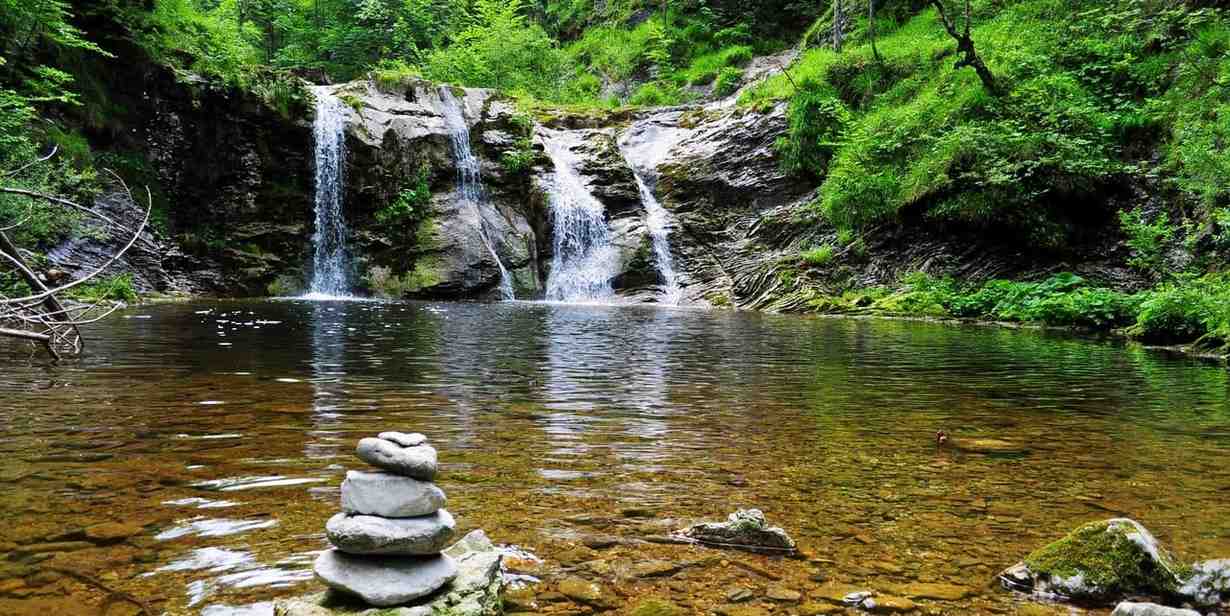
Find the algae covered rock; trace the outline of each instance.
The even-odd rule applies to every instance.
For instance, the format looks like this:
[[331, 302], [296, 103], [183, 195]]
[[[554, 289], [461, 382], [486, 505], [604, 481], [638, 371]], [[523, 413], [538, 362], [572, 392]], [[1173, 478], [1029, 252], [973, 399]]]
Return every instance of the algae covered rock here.
[[757, 551], [780, 552], [795, 552], [796, 544], [782, 528], [769, 526], [763, 513], [758, 508], [738, 511], [729, 515], [726, 523], [703, 523], [692, 526], [679, 533], [684, 537], [705, 545]]
[[1123, 517], [1083, 525], [1062, 539], [1033, 552], [1021, 562], [1002, 573], [999, 577], [1005, 588], [1072, 600], [1108, 603], [1131, 596], [1179, 597], [1185, 582], [1192, 573], [1192, 568], [1183, 564], [1156, 540], [1150, 532], [1137, 522]]

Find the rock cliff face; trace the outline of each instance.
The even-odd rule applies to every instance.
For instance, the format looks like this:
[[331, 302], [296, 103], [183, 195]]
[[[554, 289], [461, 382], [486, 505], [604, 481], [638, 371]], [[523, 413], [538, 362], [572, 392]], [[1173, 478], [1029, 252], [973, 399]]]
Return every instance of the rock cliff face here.
[[[925, 237], [905, 227], [877, 230], [854, 255], [840, 254], [840, 266], [815, 270], [800, 266], [800, 251], [824, 244], [847, 245], [814, 211], [814, 186], [782, 172], [774, 145], [787, 126], [784, 105], [762, 112], [740, 109], [729, 99], [705, 105], [644, 111], [579, 112], [523, 110], [496, 92], [411, 81], [395, 84], [355, 82], [328, 88], [347, 105], [344, 205], [357, 292], [391, 297], [496, 299], [506, 276], [520, 300], [547, 296], [553, 271], [598, 278], [625, 301], [667, 301], [666, 282], [677, 283], [679, 302], [787, 311], [804, 305], [812, 289], [892, 284], [904, 273], [918, 269], [973, 278], [1028, 273], [1048, 265], [1005, 244], [973, 238]], [[234, 91], [154, 81], [150, 120], [138, 135], [172, 208], [166, 236], [153, 234], [129, 263], [141, 288], [218, 295], [288, 294], [303, 291], [310, 279], [314, 165], [310, 109], [300, 110], [301, 120], [288, 120]], [[80, 238], [54, 251], [52, 260], [82, 269], [104, 250]], [[561, 233], [557, 218], [568, 203], [597, 210], [602, 229], [587, 227]], [[479, 199], [461, 181], [458, 138], [475, 154], [482, 185]], [[1063, 264], [1066, 268], [1098, 267], [1096, 256]], [[662, 271], [663, 251], [675, 267], [669, 281]], [[588, 251], [577, 245], [600, 240], [603, 249]]]

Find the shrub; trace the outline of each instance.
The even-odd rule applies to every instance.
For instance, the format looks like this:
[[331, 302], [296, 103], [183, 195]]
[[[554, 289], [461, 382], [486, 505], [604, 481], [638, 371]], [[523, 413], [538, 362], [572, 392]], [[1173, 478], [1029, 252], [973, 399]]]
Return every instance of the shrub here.
[[427, 213], [427, 206], [430, 202], [431, 194], [428, 169], [424, 166], [419, 168], [415, 175], [392, 203], [376, 212], [375, 217], [377, 222], [386, 226], [397, 226], [405, 230], [411, 230]]
[[815, 267], [822, 267], [831, 263], [835, 255], [835, 248], [831, 245], [824, 245], [822, 246], [807, 250], [800, 253], [800, 259], [808, 265]]
[[826, 172], [829, 162], [839, 146], [851, 117], [849, 112], [828, 88], [815, 82], [805, 82], [791, 101], [788, 112], [788, 129], [786, 134], [778, 140], [776, 145], [784, 168], [791, 173], [820, 177]]
[[1143, 271], [1152, 272], [1164, 271], [1166, 250], [1175, 232], [1169, 221], [1169, 216], [1164, 212], [1158, 215], [1152, 223], [1146, 222], [1144, 213], [1139, 211], [1133, 212], [1119, 211], [1119, 220], [1121, 228], [1127, 237], [1127, 243], [1133, 252], [1128, 262], [1131, 266]]
[[1225, 348], [1230, 341], [1230, 274], [1209, 274], [1201, 278], [1185, 277], [1147, 293], [1141, 302], [1136, 322], [1128, 331], [1131, 335], [1147, 342], [1169, 344], [1194, 342], [1208, 348]]
[[110, 301], [133, 303], [140, 299], [133, 284], [131, 273], [125, 273], [109, 277], [98, 279], [68, 290], [67, 295], [72, 298], [87, 303], [94, 303]]
[[727, 67], [720, 70], [714, 85], [714, 94], [718, 96], [728, 96], [735, 93], [739, 87], [743, 77], [743, 70], [732, 67]]

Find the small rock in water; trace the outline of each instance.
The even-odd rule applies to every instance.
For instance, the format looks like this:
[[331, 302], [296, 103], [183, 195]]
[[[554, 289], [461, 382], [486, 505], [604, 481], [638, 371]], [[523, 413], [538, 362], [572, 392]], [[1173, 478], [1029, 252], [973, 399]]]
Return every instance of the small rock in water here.
[[873, 593], [869, 591], [858, 591], [846, 594], [842, 599], [842, 603], [852, 606], [857, 606], [861, 605], [872, 597]]
[[404, 447], [413, 447], [427, 443], [427, 437], [420, 433], [405, 433], [393, 431], [383, 432], [378, 434], [378, 438], [392, 442]]
[[425, 481], [431, 481], [437, 473], [438, 459], [436, 450], [428, 444], [406, 447], [401, 446], [392, 441], [379, 438], [365, 438], [360, 440], [356, 449], [356, 455], [362, 460], [372, 465], [393, 473]]
[[329, 541], [340, 550], [349, 554], [392, 555], [430, 555], [439, 553], [454, 535], [455, 521], [448, 511], [442, 509], [432, 514], [410, 518], [391, 519], [376, 516], [337, 514], [327, 522], [326, 529]]
[[755, 551], [794, 552], [797, 546], [782, 528], [769, 527], [763, 513], [756, 509], [738, 511], [730, 515], [727, 523], [704, 523], [695, 525], [681, 532], [683, 536], [703, 544]]
[[341, 504], [343, 511], [349, 513], [394, 518], [404, 518], [428, 515], [444, 507], [446, 500], [444, 492], [434, 484], [392, 474], [376, 472], [349, 471], [341, 487]]
[[1111, 616], [1202, 616], [1196, 610], [1174, 608], [1148, 603], [1121, 602], [1117, 605]]
[[1221, 601], [1223, 597], [1230, 597], [1230, 559], [1221, 559], [1201, 562], [1193, 565], [1191, 574], [1179, 590], [1179, 594], [1190, 599], [1198, 605], [1213, 605]]
[[372, 606], [387, 607], [401, 605], [433, 593], [452, 581], [458, 574], [457, 566], [451, 558], [443, 555], [417, 558], [409, 557], [380, 557], [348, 555], [337, 550], [328, 550], [317, 558], [314, 568], [317, 578], [332, 589], [355, 596]]

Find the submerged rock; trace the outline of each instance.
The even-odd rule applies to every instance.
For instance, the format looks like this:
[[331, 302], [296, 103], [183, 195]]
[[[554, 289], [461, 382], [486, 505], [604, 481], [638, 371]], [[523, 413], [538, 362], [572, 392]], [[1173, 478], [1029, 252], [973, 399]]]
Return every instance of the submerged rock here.
[[346, 513], [396, 518], [403, 518], [429, 515], [444, 507], [446, 500], [444, 492], [436, 485], [410, 478], [387, 473], [355, 471], [349, 471], [341, 487], [341, 507]]
[[1230, 596], [1230, 559], [1221, 559], [1197, 563], [1192, 566], [1190, 575], [1179, 590], [1179, 594], [1198, 605], [1212, 605], [1218, 603], [1224, 597]]
[[424, 481], [431, 481], [437, 473], [438, 463], [437, 451], [429, 445], [402, 446], [396, 442], [382, 438], [364, 438], [359, 441], [355, 452], [358, 458], [372, 465], [392, 473]]
[[764, 513], [757, 509], [738, 510], [730, 515], [726, 523], [702, 523], [681, 531], [681, 535], [696, 542], [707, 545], [756, 551], [789, 552], [793, 553], [796, 549], [796, 544], [782, 528], [768, 526]]
[[1083, 525], [1065, 537], [1032, 553], [1021, 562], [1000, 574], [1000, 579], [1005, 588], [1074, 600], [1108, 603], [1131, 596], [1177, 597], [1191, 571], [1158, 542], [1148, 530], [1135, 521], [1123, 517]]
[[363, 515], [336, 514], [327, 522], [326, 529], [329, 541], [340, 550], [350, 554], [391, 555], [430, 555], [440, 553], [454, 535], [455, 521], [448, 511], [442, 509], [430, 515], [408, 518], [393, 519]]
[[402, 605], [434, 593], [453, 580], [458, 574], [458, 568], [452, 558], [442, 555], [421, 558], [352, 556], [335, 549], [322, 553], [315, 563], [314, 569], [317, 578], [332, 589], [354, 596], [372, 606], [387, 607]]
[[1203, 616], [1198, 612], [1194, 610], [1167, 607], [1151, 603], [1120, 602], [1112, 612], [1112, 616]]
[[[436, 614], [446, 614], [450, 616], [499, 616], [503, 583], [500, 572], [503, 555], [480, 529], [468, 534], [444, 552], [456, 566], [456, 577], [430, 599], [416, 606], [404, 607], [388, 612], [397, 616], [426, 616]], [[306, 597], [277, 600], [274, 605], [274, 616], [338, 616], [368, 612], [372, 609], [341, 593], [329, 592]]]

